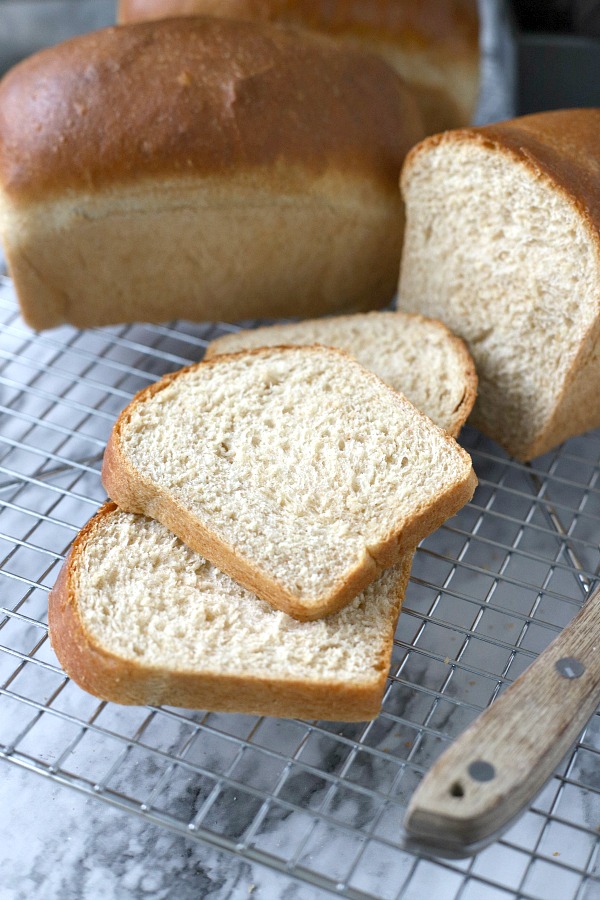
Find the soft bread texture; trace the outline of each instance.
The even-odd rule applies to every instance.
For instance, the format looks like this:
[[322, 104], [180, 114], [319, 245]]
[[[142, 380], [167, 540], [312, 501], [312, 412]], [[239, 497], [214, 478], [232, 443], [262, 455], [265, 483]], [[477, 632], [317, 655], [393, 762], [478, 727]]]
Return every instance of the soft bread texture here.
[[277, 22], [312, 29], [378, 54], [396, 69], [415, 93], [429, 134], [471, 123], [478, 95], [479, 81], [479, 28], [477, 0], [375, 0], [359, 3], [352, 0], [254, 0], [120, 0], [118, 13], [121, 23], [179, 15], [204, 14], [249, 20]]
[[253, 593], [298, 619], [315, 619], [341, 609], [377, 578], [381, 569], [392, 565], [471, 498], [476, 481], [468, 454], [405, 399], [342, 351], [321, 347], [263, 348], [224, 356], [177, 372], [140, 393], [119, 417], [110, 438], [103, 463], [103, 481], [108, 494], [123, 510], [146, 514], [162, 522], [184, 541]]
[[106, 504], [79, 534], [49, 599], [50, 640], [63, 668], [80, 686], [103, 699], [124, 704], [148, 704], [275, 716], [360, 721], [375, 717], [379, 710], [390, 662], [394, 631], [409, 575], [412, 553], [386, 571], [345, 609], [319, 622], [300, 623], [255, 597], [186, 546], [157, 521], [119, 511], [114, 504]]
[[196, 17], [110, 28], [84, 35], [34, 55], [11, 70], [0, 83], [0, 232], [25, 319], [38, 330], [67, 322], [82, 327], [140, 320], [156, 322], [178, 317], [206, 321], [316, 314], [384, 306], [394, 294], [404, 221], [397, 180], [405, 154], [424, 134], [416, 102], [399, 77], [380, 59], [339, 45], [321, 36], [257, 23]]
[[390, 386], [405, 395], [413, 405], [453, 436], [457, 436], [472, 409], [477, 389], [477, 378], [473, 361], [463, 341], [453, 335], [442, 323], [417, 315], [393, 312], [377, 312], [313, 320], [240, 331], [217, 339], [208, 346], [204, 359], [210, 359], [217, 355], [264, 346], [322, 344], [347, 351], [363, 366], [372, 371]]
[[403, 171], [402, 186], [407, 207], [407, 226], [400, 280], [398, 307], [440, 318], [467, 342], [476, 364], [480, 387], [471, 420], [520, 460], [530, 460], [570, 437], [600, 425], [600, 156], [598, 149], [600, 110], [588, 109], [542, 113], [491, 126], [454, 132], [425, 141], [412, 152]]

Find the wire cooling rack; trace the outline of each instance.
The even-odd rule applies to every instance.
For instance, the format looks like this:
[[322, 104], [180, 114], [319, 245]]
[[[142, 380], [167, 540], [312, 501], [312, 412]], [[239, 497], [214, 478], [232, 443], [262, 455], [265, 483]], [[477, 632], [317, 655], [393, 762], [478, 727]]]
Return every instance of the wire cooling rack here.
[[101, 702], [80, 690], [61, 671], [47, 638], [47, 595], [73, 537], [105, 497], [98, 474], [104, 446], [114, 418], [134, 393], [164, 373], [201, 358], [207, 341], [233, 326], [178, 324], [79, 331], [66, 327], [36, 335], [21, 322], [9, 279], [0, 281], [0, 754], [3, 759], [199, 841], [224, 849], [345, 897], [463, 900], [496, 900], [513, 897], [546, 900], [589, 900], [600, 896], [600, 715], [596, 716], [535, 803], [500, 840], [471, 860], [447, 862], [403, 850], [397, 837], [406, 806], [419, 780], [450, 741], [511, 683], [574, 615], [600, 573], [600, 433], [574, 439], [529, 467], [516, 463], [476, 432], [466, 428], [462, 441], [472, 454], [480, 483], [472, 503], [423, 544], [417, 554], [393, 650], [393, 661], [380, 717], [368, 724], [291, 721], [165, 708], [126, 708]]

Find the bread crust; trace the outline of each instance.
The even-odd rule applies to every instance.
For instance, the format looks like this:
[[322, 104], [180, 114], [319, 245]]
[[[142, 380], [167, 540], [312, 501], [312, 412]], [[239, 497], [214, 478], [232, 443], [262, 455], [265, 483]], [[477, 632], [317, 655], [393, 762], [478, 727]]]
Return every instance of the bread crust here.
[[297, 718], [348, 721], [365, 721], [378, 715], [387, 678], [395, 629], [410, 572], [412, 552], [404, 558], [397, 586], [396, 601], [376, 668], [376, 676], [360, 685], [330, 680], [310, 682], [243, 675], [243, 663], [238, 674], [218, 674], [207, 668], [203, 671], [169, 671], [127, 660], [95, 642], [83, 624], [76, 591], [77, 565], [88, 541], [93, 541], [96, 530], [118, 507], [110, 502], [103, 506], [77, 536], [49, 597], [49, 633], [52, 646], [61, 664], [69, 676], [84, 689], [105, 700], [123, 704], [180, 706], [186, 708]]
[[[81, 328], [132, 321], [163, 322], [178, 318], [205, 321], [235, 321], [252, 318], [277, 318], [368, 309], [386, 304], [393, 295], [397, 278], [403, 219], [399, 190], [391, 195], [367, 181], [337, 174], [315, 179], [306, 170], [286, 168], [285, 175], [269, 172], [270, 186], [265, 186], [263, 173], [165, 181], [151, 194], [143, 186], [118, 189], [74, 203], [73, 199], [35, 204], [23, 215], [14, 210], [5, 217], [5, 252], [17, 289], [23, 315], [30, 326], [40, 330], [66, 322]], [[356, 254], [351, 265], [348, 252]]]
[[452, 425], [448, 430], [449, 435], [457, 439], [463, 426], [469, 417], [477, 396], [478, 378], [475, 365], [472, 357], [465, 342], [438, 320], [434, 321], [448, 333], [448, 338], [452, 343], [463, 367], [463, 376], [465, 384], [464, 391], [461, 399], [454, 409]]
[[136, 321], [158, 322], [181, 318], [199, 321], [237, 321], [249, 318], [303, 316], [378, 308], [392, 300], [398, 271], [404, 218], [397, 177], [406, 151], [425, 134], [416, 102], [401, 80], [382, 60], [318, 36], [264, 24], [198, 17], [122, 26], [84, 35], [44, 51], [16, 66], [0, 83], [0, 234], [24, 317], [33, 329], [49, 328], [68, 322], [82, 328]]
[[150, 189], [161, 179], [198, 177], [298, 165], [316, 177], [332, 169], [357, 175], [394, 190], [405, 153], [423, 133], [414, 100], [399, 78], [378, 57], [338, 45], [320, 36], [263, 24], [194, 16], [108, 28], [77, 37], [36, 54], [14, 67], [0, 82], [0, 186], [11, 202], [24, 204], [76, 192], [89, 196], [118, 185], [149, 183]]
[[[368, 326], [369, 320], [374, 317], [391, 316], [398, 317], [407, 323], [423, 323], [436, 328], [444, 334], [446, 339], [452, 346], [461, 366], [464, 383], [464, 393], [453, 411], [453, 416], [451, 425], [447, 430], [452, 437], [457, 437], [466, 421], [476, 399], [478, 380], [473, 360], [464, 341], [453, 333], [443, 322], [419, 314], [398, 311], [384, 312], [376, 311], [363, 314], [359, 317]], [[210, 342], [205, 352], [204, 361], [208, 361], [224, 353], [220, 349], [221, 345], [226, 345], [229, 336], [225, 335]], [[356, 315], [338, 315], [334, 321], [343, 325], [354, 320]], [[271, 328], [288, 327], [275, 325], [262, 328], [256, 330], [266, 332]], [[311, 320], [315, 324], [328, 319]], [[323, 341], [323, 346], [332, 346]], [[425, 355], [428, 348], [424, 348]]]
[[[124, 511], [147, 515], [163, 524], [192, 549], [200, 553], [217, 567], [250, 591], [276, 608], [301, 621], [307, 621], [324, 617], [340, 610], [371, 584], [382, 570], [398, 562], [424, 538], [465, 505], [473, 495], [477, 482], [468, 454], [462, 448], [458, 448], [467, 470], [463, 479], [446, 491], [442, 503], [433, 499], [416, 510], [410, 521], [402, 522], [399, 529], [388, 534], [380, 543], [366, 547], [361, 559], [330, 592], [306, 603], [240, 553], [235, 547], [222, 540], [173, 498], [168, 491], [145, 478], [131, 464], [122, 447], [121, 434], [128, 424], [132, 411], [180, 378], [199, 368], [223, 365], [237, 358], [264, 355], [283, 350], [297, 351], [298, 347], [260, 348], [216, 357], [168, 374], [136, 395], [119, 416], [109, 438], [102, 465], [102, 481], [108, 495]], [[404, 399], [372, 373], [364, 369], [343, 351], [316, 346], [303, 348], [309, 352], [314, 349], [346, 358], [366, 376], [385, 389], [394, 403], [406, 403]], [[427, 422], [428, 427], [438, 428], [425, 416], [415, 409], [415, 415]], [[439, 432], [444, 441], [455, 443], [440, 427]]]
[[118, 9], [118, 21], [125, 22], [195, 14], [209, 15], [254, 21], [275, 22], [311, 29], [362, 47], [380, 55], [398, 71], [414, 91], [425, 121], [427, 134], [470, 124], [474, 113], [479, 83], [479, 30], [477, 0], [374, 0], [358, 3], [353, 0], [273, 0], [121, 0]]
[[120, 24], [176, 16], [211, 15], [250, 20], [300, 25], [335, 34], [348, 29], [362, 35], [366, 32], [384, 37], [391, 36], [440, 45], [456, 53], [477, 47], [479, 35], [477, 0], [437, 0], [425, 3], [421, 0], [370, 0], [366, 3], [357, 3], [353, 0], [338, 0], [334, 3], [323, 0], [119, 0], [117, 17]]
[[[425, 139], [408, 154], [401, 174], [401, 188], [410, 176], [411, 168], [422, 154], [439, 145], [448, 145], [471, 141], [493, 152], [503, 154], [547, 183], [574, 209], [585, 227], [600, 269], [600, 156], [598, 152], [598, 137], [600, 133], [600, 109], [573, 109], [534, 114], [505, 122], [477, 128], [463, 129]], [[501, 444], [511, 455], [522, 461], [528, 461], [548, 451], [569, 437], [600, 426], [600, 313], [591, 324], [582, 339], [564, 380], [553, 413], [542, 428], [518, 444], [508, 440], [499, 423], [497, 429], [479, 417], [476, 406], [471, 417], [473, 423]]]

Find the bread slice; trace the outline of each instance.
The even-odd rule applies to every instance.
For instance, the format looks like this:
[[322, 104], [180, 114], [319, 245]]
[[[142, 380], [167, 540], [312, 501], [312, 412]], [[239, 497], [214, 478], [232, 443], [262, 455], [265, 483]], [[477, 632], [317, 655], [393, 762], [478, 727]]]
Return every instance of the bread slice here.
[[370, 719], [378, 714], [389, 668], [394, 631], [409, 574], [412, 554], [385, 572], [344, 610], [318, 622], [300, 623], [253, 596], [189, 548], [157, 521], [120, 511], [114, 504], [106, 504], [79, 534], [49, 599], [50, 640], [63, 668], [83, 688], [101, 698], [123, 704], [151, 704], [262, 715], [356, 721]]
[[205, 360], [217, 355], [261, 346], [322, 344], [345, 350], [394, 389], [403, 393], [415, 406], [452, 435], [456, 436], [470, 413], [476, 396], [477, 378], [473, 361], [463, 341], [453, 335], [442, 323], [417, 315], [393, 312], [380, 312], [318, 319], [241, 331], [224, 336], [212, 342], [206, 350]]
[[541, 455], [569, 437], [600, 425], [600, 170], [598, 148], [600, 109], [583, 109], [538, 114], [495, 125], [454, 132], [428, 139], [413, 150], [402, 173], [402, 185], [408, 213], [398, 301], [399, 308], [438, 317], [465, 340], [474, 358], [479, 379], [479, 391], [472, 417], [473, 423], [522, 461]]
[[109, 495], [123, 510], [147, 514], [163, 523], [188, 544], [253, 593], [299, 619], [315, 619], [341, 609], [377, 578], [381, 569], [392, 565], [471, 498], [476, 481], [468, 454], [405, 399], [342, 351], [317, 346], [264, 348], [228, 355], [173, 373], [139, 394], [119, 417], [110, 438], [103, 465], [103, 481]]

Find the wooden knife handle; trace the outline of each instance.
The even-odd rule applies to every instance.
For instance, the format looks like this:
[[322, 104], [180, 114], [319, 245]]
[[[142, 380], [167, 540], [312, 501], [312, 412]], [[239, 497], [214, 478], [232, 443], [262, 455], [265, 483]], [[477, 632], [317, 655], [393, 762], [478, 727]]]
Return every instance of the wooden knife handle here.
[[468, 855], [490, 840], [524, 809], [549, 778], [594, 711], [600, 699], [600, 587], [587, 600], [575, 618], [534, 662], [452, 745], [433, 766], [413, 796], [404, 823], [408, 836], [427, 844], [433, 852]]

